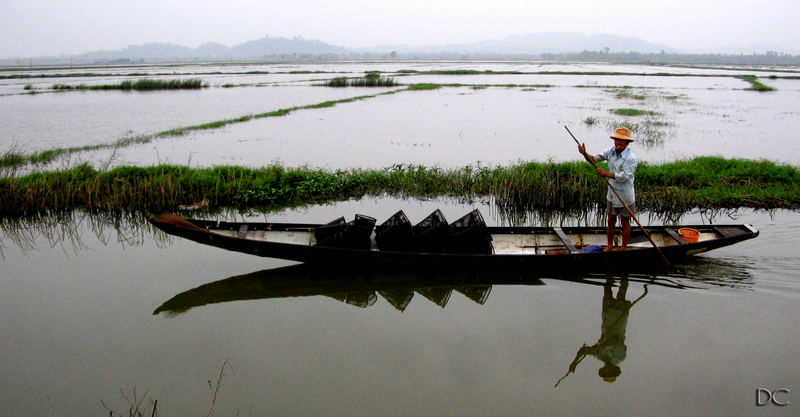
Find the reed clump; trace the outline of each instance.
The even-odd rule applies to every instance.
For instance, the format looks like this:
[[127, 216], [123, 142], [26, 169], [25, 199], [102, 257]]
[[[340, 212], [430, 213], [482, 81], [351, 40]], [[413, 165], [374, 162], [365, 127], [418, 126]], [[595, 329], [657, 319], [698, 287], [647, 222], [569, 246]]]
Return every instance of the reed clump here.
[[367, 71], [364, 77], [351, 79], [346, 77], [336, 77], [328, 81], [325, 85], [329, 87], [346, 87], [350, 86], [355, 87], [393, 87], [399, 85], [392, 77], [382, 77], [379, 71]]
[[[417, 198], [451, 197], [460, 199], [493, 198], [499, 207], [511, 210], [553, 210], [565, 212], [583, 211], [604, 203], [607, 188], [588, 163], [582, 162], [545, 163], [529, 162], [506, 167], [469, 166], [457, 169], [445, 169], [415, 165], [398, 165], [380, 170], [340, 170], [334, 171], [276, 166], [253, 168], [230, 166], [203, 168], [167, 165], [144, 167], [125, 166], [101, 172], [86, 164], [60, 171], [39, 172], [22, 176], [0, 178], [0, 217], [34, 216], [76, 210], [95, 212], [135, 211], [148, 213], [172, 210], [183, 204], [205, 200], [213, 207], [267, 210], [384, 195]], [[763, 209], [800, 209], [800, 171], [795, 167], [762, 161], [702, 157], [658, 165], [640, 164], [636, 179], [637, 203], [640, 209], [661, 212], [689, 211], [695, 208], [718, 209], [745, 207]]]
[[84, 90], [119, 90], [128, 91], [133, 90], [140, 91], [163, 90], [194, 89], [200, 89], [208, 86], [199, 79], [175, 79], [171, 80], [151, 79], [140, 79], [135, 81], [127, 80], [117, 84], [88, 85], [82, 84], [75, 85], [67, 84], [54, 84], [51, 89], [59, 91]]

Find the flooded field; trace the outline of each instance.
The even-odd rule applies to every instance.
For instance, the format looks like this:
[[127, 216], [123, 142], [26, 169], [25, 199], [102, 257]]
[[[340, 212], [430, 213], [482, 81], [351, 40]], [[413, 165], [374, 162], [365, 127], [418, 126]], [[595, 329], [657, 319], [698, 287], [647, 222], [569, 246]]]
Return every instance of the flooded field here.
[[[356, 63], [342, 65], [183, 67], [92, 70], [93, 77], [12, 78], [0, 80], [0, 110], [5, 115], [0, 127], [0, 148], [29, 152], [64, 147], [111, 144], [126, 138], [153, 135], [165, 131], [326, 102], [361, 98], [327, 107], [296, 110], [287, 115], [228, 124], [220, 129], [191, 130], [181, 136], [159, 137], [141, 145], [70, 154], [67, 162], [57, 161], [51, 168], [86, 160], [98, 166], [121, 164], [149, 165], [161, 162], [207, 166], [219, 164], [308, 166], [332, 168], [381, 168], [398, 164], [417, 163], [447, 167], [506, 164], [518, 161], [576, 160], [576, 152], [563, 127], [567, 124], [592, 151], [608, 147], [607, 135], [618, 124], [632, 125], [637, 142], [635, 149], [641, 160], [659, 162], [705, 155], [769, 160], [797, 164], [800, 160], [796, 132], [800, 131], [800, 80], [768, 77], [794, 77], [796, 69], [780, 71], [752, 71], [588, 64], [560, 65], [501, 63]], [[210, 87], [200, 90], [133, 92], [111, 91], [51, 91], [52, 84], [107, 84], [148, 75], [152, 78], [199, 78]], [[319, 85], [336, 76], [360, 77], [367, 71], [380, 71], [403, 85], [393, 88], [332, 88]], [[753, 73], [776, 91], [764, 92], [749, 91], [750, 83], [732, 76]], [[442, 88], [408, 92], [407, 84], [438, 83]], [[650, 113], [642, 116], [618, 116], [612, 110], [630, 108]], [[132, 77], [124, 73], [146, 74]], [[51, 71], [62, 76], [69, 72]]]
[[[450, 273], [419, 271], [409, 278], [416, 285], [374, 289], [357, 285], [392, 271], [364, 271], [358, 276], [315, 277], [289, 262], [234, 253], [167, 236], [138, 218], [120, 219], [74, 213], [71, 217], [18, 221], [3, 218], [0, 231], [0, 416], [79, 415], [129, 415], [135, 406], [144, 415], [328, 415], [796, 415], [800, 385], [797, 317], [800, 312], [799, 214], [793, 211], [686, 212], [680, 223], [749, 223], [761, 231], [759, 238], [707, 253], [663, 273], [625, 275], [539, 276], [535, 270], [510, 278], [502, 270], [485, 278], [491, 285], [469, 286]], [[579, 159], [565, 124], [594, 151], [605, 148], [614, 123], [638, 124], [634, 151], [648, 164], [710, 154], [799, 165], [800, 80], [766, 77], [793, 74], [774, 70], [754, 73], [776, 91], [755, 93], [735, 70], [587, 64], [394, 62], [305, 65], [191, 66], [74, 70], [76, 77], [0, 79], [0, 153], [14, 147], [24, 152], [115, 142], [119, 139], [283, 109], [357, 97], [361, 99], [169, 137], [157, 137], [147, 144], [75, 153], [38, 169], [68, 166], [85, 160], [97, 166], [167, 162], [195, 166], [280, 164], [329, 168], [381, 168], [403, 163], [447, 167]], [[360, 212], [383, 221], [401, 208], [416, 222], [438, 207], [451, 221], [478, 207], [490, 225], [597, 224], [597, 215], [572, 218], [534, 213], [516, 218], [500, 211], [489, 201], [413, 200], [374, 198], [270, 213], [226, 216], [256, 220], [321, 223]], [[141, 92], [99, 91], [49, 92], [52, 83], [103, 84], [133, 78], [132, 73], [150, 73], [152, 78], [200, 78], [210, 86], [202, 90]], [[405, 85], [386, 88], [329, 88], [316, 85], [335, 76], [360, 76], [376, 69], [404, 84], [439, 83], [439, 89], [408, 91]], [[609, 345], [605, 321], [610, 305], [626, 306]], [[461, 75], [424, 73], [435, 70], [489, 70], [495, 73]], [[633, 108], [654, 112], [647, 116], [617, 116], [612, 109]], [[643, 224], [662, 222], [658, 216], [642, 212]], [[276, 284], [303, 288], [279, 293], [269, 289]], [[779, 394], [763, 405], [763, 389]], [[346, 293], [324, 285], [341, 281]], [[649, 76], [656, 72], [702, 76]], [[591, 75], [587, 72], [628, 73], [632, 75]]]

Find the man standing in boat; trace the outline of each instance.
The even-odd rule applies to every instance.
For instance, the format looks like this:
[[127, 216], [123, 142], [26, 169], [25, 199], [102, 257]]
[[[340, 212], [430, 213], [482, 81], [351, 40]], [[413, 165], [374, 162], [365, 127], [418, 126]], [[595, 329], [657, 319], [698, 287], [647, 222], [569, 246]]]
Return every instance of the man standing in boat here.
[[[610, 138], [614, 140], [614, 145], [601, 154], [591, 155], [586, 153], [584, 143], [578, 146], [579, 151], [587, 161], [594, 164], [597, 162], [608, 161], [609, 170], [597, 167], [597, 174], [608, 179], [609, 188], [607, 194], [607, 220], [608, 224], [607, 235], [607, 247], [603, 250], [608, 251], [612, 250], [616, 231], [616, 217], [620, 218], [622, 229], [622, 242], [621, 249], [626, 250], [630, 239], [631, 231], [630, 219], [636, 212], [634, 184], [635, 173], [638, 163], [637, 157], [628, 146], [633, 140], [627, 127], [619, 127]], [[616, 194], [609, 187], [615, 188]], [[617, 193], [622, 200], [617, 197]]]

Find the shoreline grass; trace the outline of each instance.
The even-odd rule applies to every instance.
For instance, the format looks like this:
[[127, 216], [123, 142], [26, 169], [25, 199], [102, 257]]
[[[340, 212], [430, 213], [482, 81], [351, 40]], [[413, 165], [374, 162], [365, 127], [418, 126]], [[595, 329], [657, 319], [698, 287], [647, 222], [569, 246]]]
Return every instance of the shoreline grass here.
[[[581, 162], [545, 163], [529, 162], [506, 167], [466, 167], [450, 170], [414, 165], [399, 165], [381, 170], [328, 170], [274, 166], [259, 168], [224, 166], [206, 168], [166, 165], [144, 167], [124, 166], [101, 172], [86, 164], [60, 171], [41, 172], [15, 177], [0, 178], [0, 217], [30, 217], [77, 210], [93, 212], [132, 212], [149, 213], [174, 210], [180, 205], [207, 199], [212, 207], [270, 210], [368, 197], [387, 196], [418, 198], [446, 197], [464, 199], [493, 198], [499, 207], [509, 210], [546, 210], [567, 211], [590, 210], [605, 200], [606, 187], [588, 163]], [[751, 208], [760, 209], [800, 209], [800, 169], [771, 162], [709, 157], [698, 158], [655, 165], [641, 163], [637, 175], [637, 205], [641, 210], [666, 213], [687, 212], [696, 208], [709, 209]]]

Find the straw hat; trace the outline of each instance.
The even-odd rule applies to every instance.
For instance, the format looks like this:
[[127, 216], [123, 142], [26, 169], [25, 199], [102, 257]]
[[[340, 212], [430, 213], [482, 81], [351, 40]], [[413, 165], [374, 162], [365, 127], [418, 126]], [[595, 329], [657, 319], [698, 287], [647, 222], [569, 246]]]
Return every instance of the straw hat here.
[[634, 141], [634, 139], [630, 137], [630, 130], [626, 127], [619, 127], [614, 134], [610, 136], [613, 139], [617, 139], [624, 140], [630, 142]]

